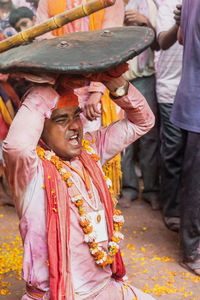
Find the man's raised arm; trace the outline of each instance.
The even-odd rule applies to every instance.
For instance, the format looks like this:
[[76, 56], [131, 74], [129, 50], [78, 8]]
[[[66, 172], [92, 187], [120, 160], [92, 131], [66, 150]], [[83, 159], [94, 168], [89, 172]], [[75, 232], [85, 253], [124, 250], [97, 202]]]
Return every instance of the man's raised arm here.
[[50, 85], [43, 85], [39, 86], [35, 86], [29, 93], [18, 112], [12, 123], [7, 136], [3, 144], [3, 152], [5, 172], [7, 180], [14, 194], [15, 199], [23, 198], [25, 192], [27, 187], [35, 173], [37, 168], [38, 160], [36, 152], [36, 148], [42, 132], [45, 118], [51, 116], [51, 110], [55, 107], [58, 95], [51, 87]]
[[104, 164], [125, 148], [130, 144], [142, 136], [150, 130], [154, 126], [155, 118], [150, 108], [142, 94], [132, 85], [126, 81], [122, 76], [118, 78], [114, 79], [108, 83], [105, 83], [106, 87], [112, 92], [121, 86], [127, 86], [127, 91], [126, 95], [120, 98], [113, 98], [113, 101], [122, 108], [125, 112], [127, 117], [124, 119], [113, 123], [108, 126], [101, 129], [91, 134], [96, 141], [97, 151], [100, 156], [102, 165]]

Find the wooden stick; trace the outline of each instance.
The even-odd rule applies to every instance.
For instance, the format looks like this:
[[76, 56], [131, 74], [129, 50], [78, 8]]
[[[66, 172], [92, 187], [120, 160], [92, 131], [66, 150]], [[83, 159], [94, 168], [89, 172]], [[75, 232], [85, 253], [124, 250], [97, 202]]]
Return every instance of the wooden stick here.
[[110, 6], [114, 4], [116, 0], [93, 0], [78, 6], [61, 14], [55, 16], [42, 23], [21, 32], [0, 42], [0, 53], [5, 51], [9, 49], [20, 45], [24, 43], [30, 42], [36, 37], [44, 34], [55, 29], [62, 27], [62, 26], [75, 20], [89, 15], [99, 10]]

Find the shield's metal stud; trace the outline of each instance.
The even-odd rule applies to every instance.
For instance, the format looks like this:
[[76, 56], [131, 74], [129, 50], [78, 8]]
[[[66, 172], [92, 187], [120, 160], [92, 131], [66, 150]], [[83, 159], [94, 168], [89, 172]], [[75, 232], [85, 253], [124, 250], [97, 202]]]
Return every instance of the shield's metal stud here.
[[102, 31], [104, 32], [100, 35], [106, 37], [111, 37], [113, 35], [113, 31], [112, 33], [109, 29], [106, 29]]
[[57, 47], [60, 48], [66, 48], [70, 46], [70, 45], [66, 40], [65, 42], [64, 40], [60, 42]]

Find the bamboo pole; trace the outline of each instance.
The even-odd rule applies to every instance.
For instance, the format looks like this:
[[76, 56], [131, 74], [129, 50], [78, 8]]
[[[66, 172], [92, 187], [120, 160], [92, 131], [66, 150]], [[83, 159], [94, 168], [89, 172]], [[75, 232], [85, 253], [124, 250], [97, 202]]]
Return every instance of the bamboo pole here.
[[87, 2], [76, 7], [61, 14], [55, 16], [40, 24], [34, 26], [0, 42], [0, 53], [12, 48], [20, 45], [24, 43], [31, 42], [34, 38], [44, 34], [48, 32], [61, 27], [68, 23], [80, 18], [87, 16], [99, 10], [110, 6], [114, 4], [116, 0], [94, 0]]

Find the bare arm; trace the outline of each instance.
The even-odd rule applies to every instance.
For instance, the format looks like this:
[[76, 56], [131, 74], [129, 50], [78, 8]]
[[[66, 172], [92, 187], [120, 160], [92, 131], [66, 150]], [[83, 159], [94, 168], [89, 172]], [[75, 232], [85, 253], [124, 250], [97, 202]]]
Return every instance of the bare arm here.
[[36, 86], [28, 95], [19, 110], [10, 127], [8, 135], [3, 144], [3, 152], [5, 171], [7, 180], [15, 197], [16, 201], [18, 201], [18, 207], [22, 207], [25, 192], [31, 180], [36, 172], [38, 164], [38, 158], [36, 152], [36, 147], [42, 132], [44, 123], [45, 117], [50, 116], [52, 110], [55, 106], [57, 99], [57, 93], [49, 86]]
[[170, 48], [174, 44], [177, 42], [177, 35], [179, 26], [177, 24], [173, 24], [175, 25], [170, 29], [167, 31], [161, 32], [158, 37], [158, 42], [162, 50], [166, 50]]
[[162, 50], [166, 50], [170, 48], [172, 46], [177, 42], [177, 37], [180, 24], [181, 16], [181, 10], [182, 6], [181, 5], [177, 5], [176, 9], [174, 12], [174, 14], [175, 24], [168, 30], [160, 32], [160, 33], [158, 36], [158, 42]]

